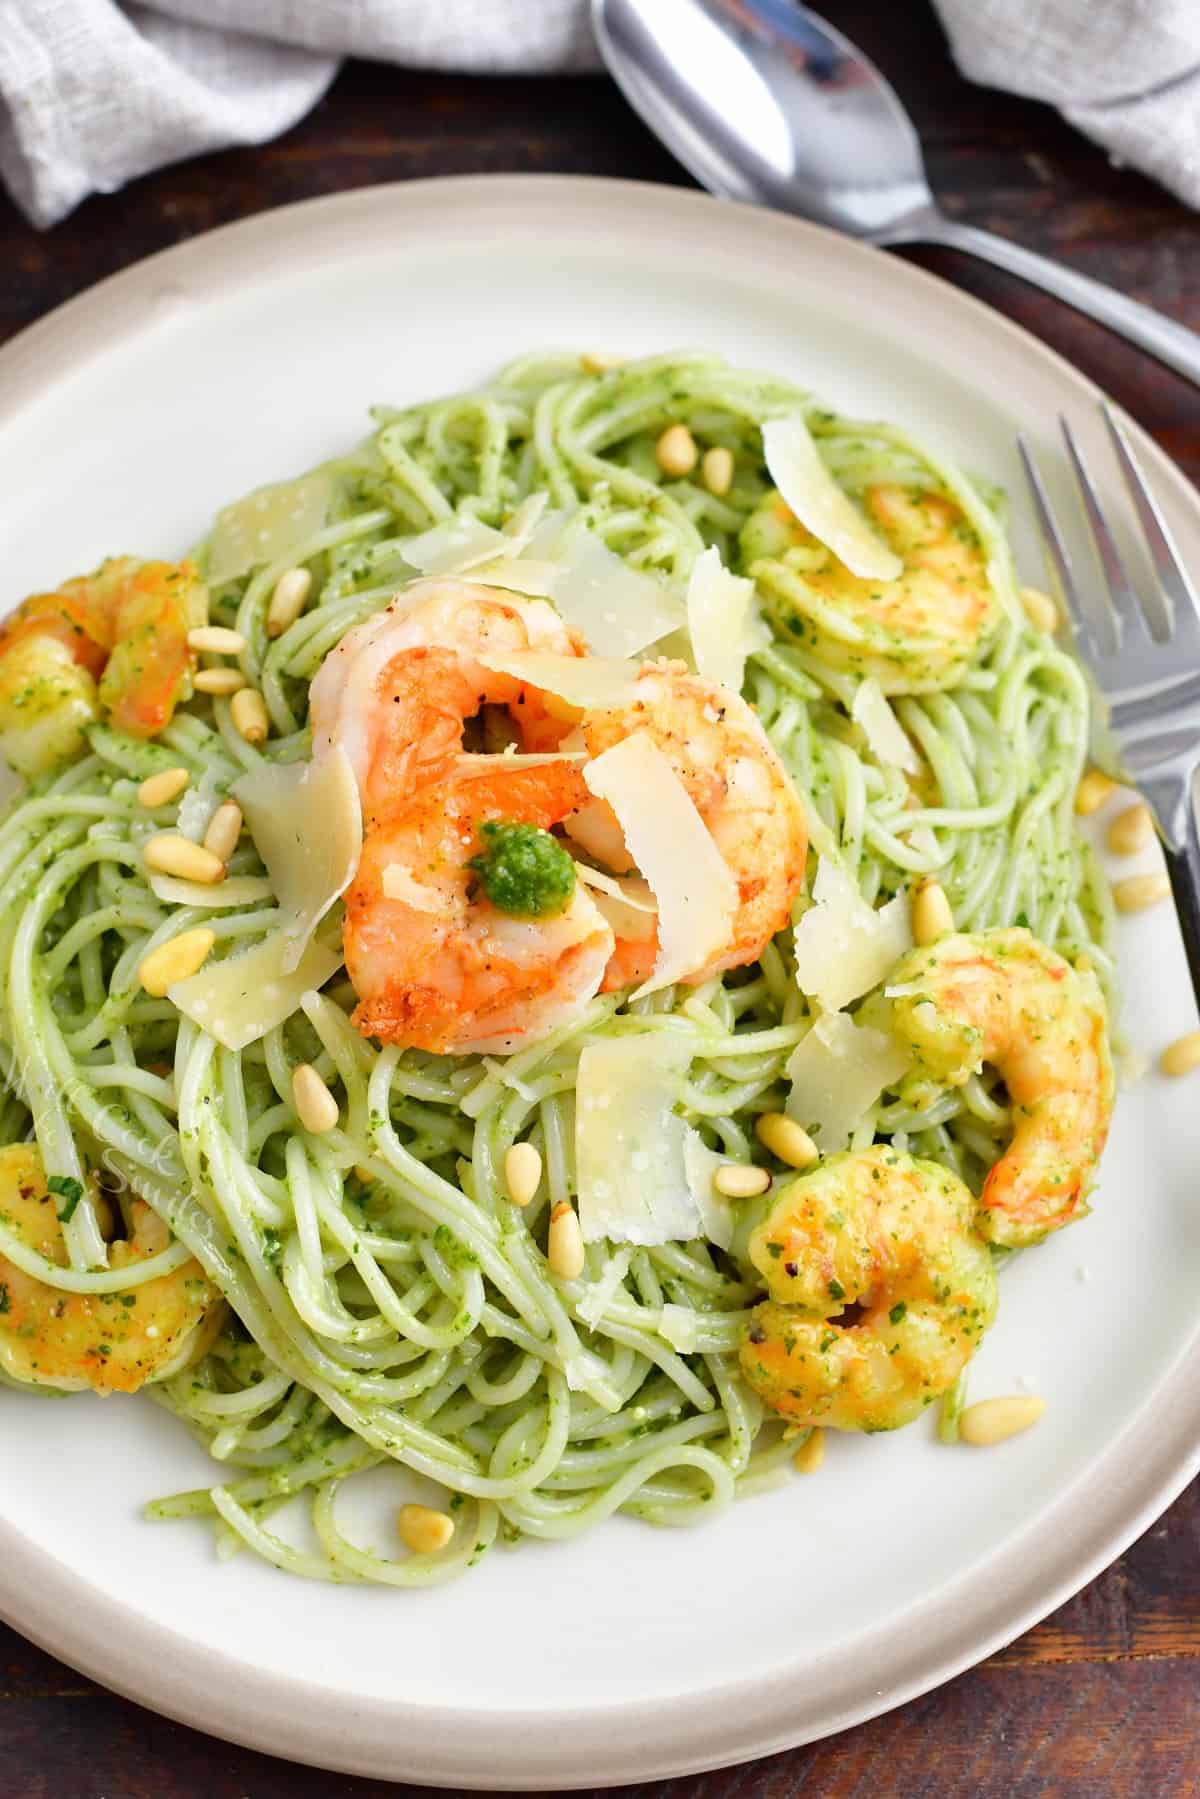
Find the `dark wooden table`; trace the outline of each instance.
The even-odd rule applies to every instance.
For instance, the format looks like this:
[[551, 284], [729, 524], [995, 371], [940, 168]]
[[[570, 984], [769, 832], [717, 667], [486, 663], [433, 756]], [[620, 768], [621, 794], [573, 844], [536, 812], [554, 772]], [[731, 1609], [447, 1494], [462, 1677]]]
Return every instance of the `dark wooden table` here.
[[[1200, 1502], [1194, 1487], [1101, 1578], [1024, 1638], [940, 1691], [835, 1739], [745, 1768], [655, 1786], [673, 1799], [725, 1796], [977, 1795], [981, 1799], [1147, 1799], [1200, 1794], [1197, 1711], [1200, 1694]], [[0, 197], [0, 340], [113, 270], [209, 227], [297, 199], [390, 180], [451, 173], [524, 170], [608, 174], [679, 184], [687, 179], [604, 80], [470, 80], [350, 65], [315, 114], [276, 146], [210, 156], [147, 178], [115, 196], [94, 198], [51, 234], [39, 235]], [[1141, 177], [1118, 170], [1046, 108], [968, 86], [956, 73], [925, 4], [843, 0], [834, 16], [880, 60], [911, 107], [926, 148], [934, 186], [950, 211], [1051, 254], [1200, 329], [1200, 220]], [[113, 1697], [0, 1627], [0, 1799], [381, 1799], [398, 1788], [294, 1767], [212, 1741]], [[911, 251], [916, 260], [985, 299], [1059, 349], [1114, 394], [1192, 474], [1200, 477], [1200, 394], [1097, 327], [1015, 281], [954, 253]]]

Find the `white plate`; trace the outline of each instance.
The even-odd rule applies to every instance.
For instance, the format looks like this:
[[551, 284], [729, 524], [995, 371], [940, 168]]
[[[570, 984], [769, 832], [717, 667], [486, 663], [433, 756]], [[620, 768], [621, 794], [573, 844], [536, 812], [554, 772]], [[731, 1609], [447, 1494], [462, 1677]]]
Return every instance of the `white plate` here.
[[[496, 1552], [453, 1588], [406, 1594], [292, 1582], [246, 1556], [218, 1567], [203, 1526], [141, 1524], [146, 1497], [210, 1478], [210, 1465], [173, 1422], [148, 1403], [0, 1399], [0, 1610], [19, 1629], [111, 1687], [220, 1736], [343, 1770], [459, 1786], [558, 1787], [657, 1778], [775, 1750], [847, 1726], [935, 1685], [1008, 1640], [1079, 1587], [1146, 1527], [1196, 1467], [1200, 1417], [1200, 1215], [1195, 1192], [1197, 1085], [1150, 1076], [1121, 1100], [1093, 1217], [1005, 1271], [1000, 1318], [972, 1370], [972, 1394], [1009, 1393], [1026, 1381], [1049, 1400], [1040, 1428], [989, 1453], [943, 1449], [922, 1424], [888, 1438], [832, 1440], [824, 1469], [693, 1533], [617, 1521], [574, 1545]], [[1012, 441], [1019, 426], [1053, 459], [1055, 413], [1068, 413], [1114, 483], [1093, 419], [1095, 389], [1017, 328], [912, 267], [798, 222], [655, 187], [573, 179], [503, 178], [418, 183], [327, 199], [263, 216], [161, 254], [74, 302], [0, 352], [0, 491], [5, 495], [4, 594], [9, 600], [116, 550], [177, 553], [231, 495], [325, 457], [363, 434], [370, 401], [406, 401], [471, 384], [516, 353], [548, 344], [637, 353], [701, 343], [812, 385], [839, 407], [904, 422], [1023, 500]], [[1196, 1022], [1175, 923], [1165, 908], [1120, 927], [1131, 1037], [1150, 1052]], [[1176, 471], [1145, 442], [1140, 446], [1190, 562], [1200, 567], [1200, 504]], [[401, 1476], [391, 1475], [364, 1504], [392, 1505]]]

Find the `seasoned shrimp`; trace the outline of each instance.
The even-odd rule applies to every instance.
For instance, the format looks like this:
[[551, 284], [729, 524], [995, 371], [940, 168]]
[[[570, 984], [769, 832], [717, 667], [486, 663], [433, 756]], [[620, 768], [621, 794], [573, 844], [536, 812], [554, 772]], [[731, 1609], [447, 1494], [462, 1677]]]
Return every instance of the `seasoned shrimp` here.
[[[646, 732], [665, 756], [699, 812], [736, 881], [739, 895], [730, 940], [687, 978], [691, 985], [755, 960], [774, 934], [788, 922], [791, 905], [804, 876], [808, 829], [801, 801], [755, 714], [743, 699], [717, 684], [687, 672], [681, 663], [647, 663], [636, 678], [637, 697], [626, 708], [586, 714], [581, 726], [589, 755], [596, 756], [636, 731]], [[649, 976], [657, 959], [657, 932], [619, 942], [604, 984], [608, 991]], [[589, 824], [583, 847], [620, 873], [631, 867], [613, 818], [611, 842], [605, 844], [596, 828], [609, 808], [593, 801], [583, 813]], [[576, 819], [565, 826], [569, 835], [582, 836]]]
[[[740, 1349], [741, 1372], [768, 1406], [797, 1423], [843, 1430], [879, 1431], [905, 1425], [954, 1383], [994, 1319], [997, 1300], [992, 1254], [973, 1228], [974, 1201], [969, 1189], [948, 1170], [881, 1145], [836, 1155], [783, 1187], [764, 1222], [750, 1236], [749, 1253], [771, 1296], [753, 1310]], [[852, 1322], [843, 1318], [847, 1307], [858, 1313]]]
[[1082, 973], [1022, 928], [1001, 928], [974, 934], [954, 934], [901, 958], [888, 980], [892, 1027], [914, 1053], [920, 1071], [937, 1081], [959, 1086], [988, 1062], [1005, 1080], [1015, 1119], [1010, 1147], [987, 1175], [981, 1198], [980, 1230], [990, 1241], [1013, 1247], [1031, 1244], [1087, 1212], [1086, 1196], [1105, 1143], [1115, 1097], [1104, 1001], [1094, 973]]
[[107, 560], [93, 574], [66, 581], [57, 592], [32, 595], [0, 629], [0, 746], [11, 763], [25, 773], [41, 773], [80, 750], [87, 725], [106, 713], [118, 728], [142, 737], [153, 737], [169, 723], [177, 704], [188, 695], [196, 658], [187, 643], [189, 630], [205, 621], [207, 594], [192, 563], [173, 564], [123, 557]]
[[[77, 1294], [46, 1285], [0, 1255], [0, 1370], [16, 1381], [73, 1390], [134, 1392], [146, 1383], [166, 1379], [203, 1355], [221, 1329], [225, 1314], [224, 1301], [193, 1258], [169, 1274], [126, 1290], [99, 1294]], [[0, 1219], [32, 1250], [63, 1267], [68, 1260], [55, 1197], [49, 1193], [37, 1147], [23, 1144], [0, 1149]], [[143, 1200], [135, 1199], [130, 1204], [130, 1236], [111, 1245], [108, 1264], [113, 1268], [129, 1267], [167, 1249], [171, 1240], [167, 1227]]]
[[554, 748], [568, 728], [550, 713], [543, 697], [511, 677], [482, 666], [479, 655], [536, 649], [563, 655], [579, 655], [579, 646], [550, 605], [462, 581], [434, 580], [415, 583], [382, 611], [346, 635], [328, 655], [313, 681], [310, 696], [315, 752], [339, 742], [355, 770], [368, 820], [404, 798], [423, 782], [446, 779], [462, 747], [465, 721], [487, 705], [507, 708], [524, 750]]
[[744, 526], [740, 539], [743, 561], [765, 595], [778, 625], [836, 668], [874, 677], [887, 694], [921, 693], [947, 687], [958, 681], [998, 619], [999, 610], [982, 545], [957, 504], [941, 495], [893, 485], [868, 487], [863, 499], [870, 518], [905, 566], [893, 582], [857, 577], [801, 525], [777, 491], [766, 495]]
[[360, 1000], [352, 1020], [363, 1034], [443, 1053], [507, 1050], [536, 1040], [576, 1016], [598, 989], [614, 945], [612, 930], [576, 878], [570, 856], [549, 831], [587, 796], [580, 773], [568, 763], [457, 775], [444, 782], [427, 783], [368, 833], [356, 877], [347, 893], [344, 941], [347, 969]]

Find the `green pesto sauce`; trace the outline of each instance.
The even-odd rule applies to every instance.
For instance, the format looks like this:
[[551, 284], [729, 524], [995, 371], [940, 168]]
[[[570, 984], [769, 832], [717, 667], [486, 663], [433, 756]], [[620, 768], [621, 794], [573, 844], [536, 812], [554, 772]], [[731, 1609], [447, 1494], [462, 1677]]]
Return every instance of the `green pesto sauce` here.
[[548, 831], [529, 824], [505, 821], [488, 821], [481, 824], [478, 831], [485, 844], [483, 852], [470, 861], [490, 902], [500, 911], [517, 916], [544, 918], [560, 913], [569, 902], [575, 886], [575, 864], [566, 850]]

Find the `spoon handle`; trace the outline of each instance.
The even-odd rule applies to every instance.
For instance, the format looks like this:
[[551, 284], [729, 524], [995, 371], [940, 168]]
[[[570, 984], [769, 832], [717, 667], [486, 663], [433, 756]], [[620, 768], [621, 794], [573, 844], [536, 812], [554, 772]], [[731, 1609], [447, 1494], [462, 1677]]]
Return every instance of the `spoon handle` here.
[[941, 216], [920, 233], [923, 238], [974, 254], [1042, 288], [1131, 341], [1180, 374], [1200, 386], [1200, 334], [1101, 283], [992, 233]]

